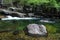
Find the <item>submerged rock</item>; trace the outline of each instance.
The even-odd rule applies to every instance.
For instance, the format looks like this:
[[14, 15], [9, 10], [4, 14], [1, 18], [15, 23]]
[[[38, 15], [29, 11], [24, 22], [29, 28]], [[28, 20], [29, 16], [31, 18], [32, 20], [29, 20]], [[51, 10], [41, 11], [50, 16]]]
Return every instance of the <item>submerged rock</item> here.
[[29, 24], [27, 27], [27, 29], [28, 35], [37, 36], [47, 36], [47, 31], [45, 26], [43, 25], [33, 24]]

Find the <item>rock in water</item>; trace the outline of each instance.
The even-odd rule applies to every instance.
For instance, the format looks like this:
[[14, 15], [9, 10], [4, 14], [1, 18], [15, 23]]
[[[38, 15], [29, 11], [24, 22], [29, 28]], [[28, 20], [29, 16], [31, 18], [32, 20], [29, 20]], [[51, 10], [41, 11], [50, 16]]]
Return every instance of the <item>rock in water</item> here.
[[28, 31], [29, 36], [30, 35], [34, 35], [43, 36], [47, 36], [47, 31], [45, 26], [43, 25], [33, 24], [29, 24], [27, 27]]

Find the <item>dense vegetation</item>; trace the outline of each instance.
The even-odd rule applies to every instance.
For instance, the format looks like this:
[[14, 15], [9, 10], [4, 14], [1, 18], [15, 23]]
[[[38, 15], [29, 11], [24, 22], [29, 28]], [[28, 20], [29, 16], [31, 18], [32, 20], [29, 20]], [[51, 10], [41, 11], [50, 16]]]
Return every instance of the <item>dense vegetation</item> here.
[[[20, 0], [19, 4], [24, 5], [24, 8], [30, 8], [31, 6], [32, 10], [29, 12], [32, 12], [36, 15], [45, 17], [50, 18], [60, 18], [60, 2], [57, 1], [59, 0]], [[30, 11], [25, 10], [24, 12], [26, 13]]]
[[[25, 39], [25, 40], [60, 40], [60, 20], [56, 20], [56, 23], [42, 23], [38, 21], [31, 21], [31, 20], [30, 21], [24, 21], [24, 20], [14, 21], [12, 20], [12, 21], [0, 21], [0, 32], [1, 32], [0, 34], [0, 40], [22, 40]], [[50, 17], [54, 16], [54, 17], [56, 16], [57, 18], [60, 17], [60, 2], [59, 2], [60, 0], [8, 0], [8, 1], [7, 0], [4, 0], [4, 3], [12, 3], [12, 1], [15, 2], [16, 4], [24, 6], [25, 5], [26, 6], [27, 5], [27, 6], [31, 6], [32, 5], [34, 10], [35, 9], [35, 10], [32, 11], [37, 15], [39, 15], [39, 16], [42, 15], [43, 16], [46, 17], [47, 15]], [[31, 23], [44, 24], [46, 27], [48, 32], [48, 37], [38, 37], [38, 38], [35, 38], [35, 37], [30, 37], [30, 36], [25, 35], [24, 30], [23, 30], [27, 25]], [[15, 31], [15, 30], [19, 30], [19, 34], [18, 35], [13, 35], [13, 31]], [[9, 30], [9, 32], [4, 32], [6, 31]], [[53, 14], [52, 16], [50, 16], [51, 14]], [[42, 10], [41, 12], [40, 10]], [[1, 31], [3, 31], [2, 33]], [[48, 14], [49, 13], [49, 15]], [[10, 31], [10, 30], [12, 30]], [[36, 8], [36, 9], [35, 8]], [[38, 13], [38, 14], [37, 13]], [[56, 15], [57, 15], [57, 16]]]
[[[44, 3], [47, 3], [49, 6], [54, 7], [58, 8], [60, 6], [60, 2], [57, 0], [13, 0], [15, 1], [19, 1], [19, 2], [21, 5], [23, 2], [23, 6], [25, 3], [27, 5], [33, 3], [35, 5], [40, 5]], [[49, 4], [50, 4], [51, 5], [49, 5]]]
[[[7, 29], [12, 30], [23, 30], [27, 25], [32, 23], [43, 24], [45, 25], [48, 31], [48, 33], [60, 33], [59, 31], [60, 31], [60, 29], [59, 29], [60, 27], [59, 27], [60, 23], [59, 19], [58, 21], [55, 22], [57, 23], [42, 23], [38, 21], [34, 20], [26, 21], [28, 20], [23, 21], [25, 20], [19, 20], [17, 21], [0, 21], [0, 31], [3, 30], [9, 30]], [[52, 29], [52, 30], [51, 31], [51, 29]]]
[[[18, 20], [20, 21], [0, 21], [0, 35], [0, 39], [3, 40], [9, 40], [7, 39], [12, 40], [24, 40], [22, 39], [27, 40], [60, 40], [60, 20], [56, 21], [56, 23], [42, 23], [37, 20], [36, 22], [36, 20], [34, 21], [28, 20], [30, 21], [24, 20], [26, 21], [22, 20]], [[25, 33], [23, 29], [26, 28], [27, 25], [32, 23], [43, 24], [46, 26], [48, 33], [48, 37], [31, 37], [27, 35], [25, 35]], [[19, 30], [19, 34], [15, 35], [13, 35], [13, 31], [16, 31], [14, 30]], [[6, 30], [7, 31], [9, 29], [12, 31], [5, 32]], [[5, 31], [3, 32], [1, 32], [1, 30], [3, 30]]]
[[[42, 16], [48, 18], [60, 18], [60, 4], [59, 0], [7, 0], [9, 1], [5, 0], [4, 1], [3, 3], [6, 4], [10, 4], [12, 5], [11, 6], [20, 7], [22, 6], [23, 10], [22, 8], [22, 12], [27, 13], [31, 13], [31, 12], [35, 14], [36, 15], [41, 17]], [[26, 10], [27, 7], [29, 10]], [[32, 10], [29, 9], [32, 8]], [[10, 6], [10, 5], [7, 5], [9, 6]]]
[[[4, 0], [3, 3], [5, 4], [14, 2], [18, 2], [18, 4], [25, 5], [23, 4], [28, 5], [32, 4], [31, 3], [35, 5], [40, 5], [44, 3], [47, 3], [46, 7], [48, 5], [51, 7], [54, 7], [59, 8], [60, 4], [60, 1], [58, 0]], [[50, 4], [51, 5], [49, 5], [49, 4]]]

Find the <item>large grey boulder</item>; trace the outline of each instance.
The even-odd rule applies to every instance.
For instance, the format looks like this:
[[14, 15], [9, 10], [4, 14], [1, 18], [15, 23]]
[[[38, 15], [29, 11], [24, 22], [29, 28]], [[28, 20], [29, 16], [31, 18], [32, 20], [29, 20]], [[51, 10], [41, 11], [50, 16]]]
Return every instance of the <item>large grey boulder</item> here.
[[27, 26], [27, 30], [29, 31], [27, 31], [29, 35], [34, 35], [43, 36], [47, 36], [47, 31], [45, 26], [43, 25], [34, 24], [30, 24]]

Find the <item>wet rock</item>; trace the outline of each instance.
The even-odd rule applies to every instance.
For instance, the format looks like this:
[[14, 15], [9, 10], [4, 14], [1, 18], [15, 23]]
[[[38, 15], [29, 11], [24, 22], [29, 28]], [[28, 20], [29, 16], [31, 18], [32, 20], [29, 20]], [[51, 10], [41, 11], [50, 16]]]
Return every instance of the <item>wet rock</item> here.
[[28, 34], [28, 35], [33, 36], [47, 36], [47, 31], [45, 26], [43, 25], [34, 24], [30, 24], [27, 26], [27, 30], [26, 30]]

